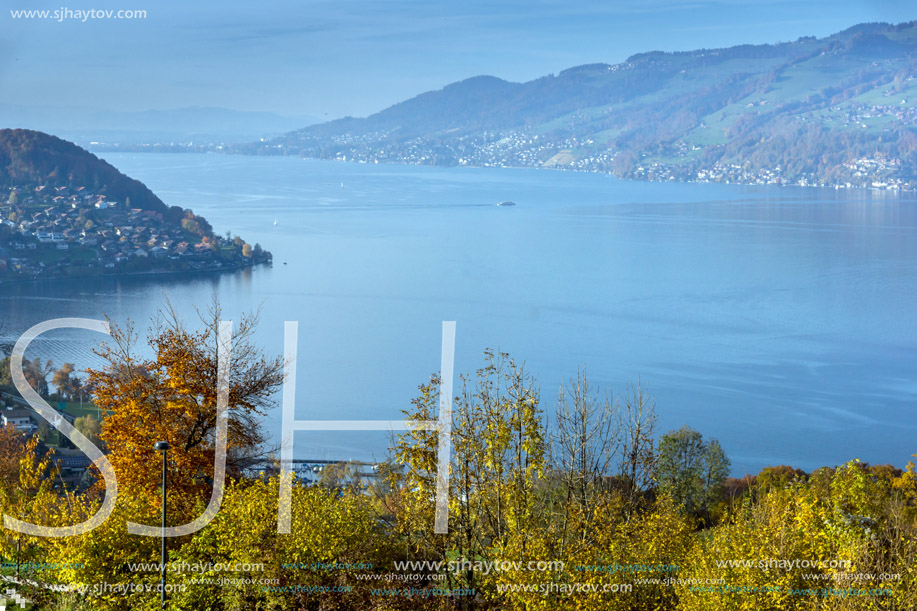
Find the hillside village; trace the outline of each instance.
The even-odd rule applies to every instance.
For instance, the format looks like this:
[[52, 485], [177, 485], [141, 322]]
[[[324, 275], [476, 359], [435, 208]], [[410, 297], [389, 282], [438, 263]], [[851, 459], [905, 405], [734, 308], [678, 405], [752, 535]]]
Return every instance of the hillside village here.
[[637, 180], [796, 185], [912, 192], [917, 186], [917, 22], [861, 24], [825, 38], [803, 37], [791, 42], [688, 51], [640, 53], [618, 64], [586, 64], [518, 84], [489, 76], [477, 76], [428, 91], [363, 118], [346, 117], [311, 126], [269, 140], [230, 147], [233, 152], [264, 155], [288, 155], [364, 163], [398, 163], [444, 166], [547, 168], [605, 173]]
[[209, 224], [189, 210], [169, 209], [164, 213], [132, 207], [129, 196], [123, 201], [114, 201], [86, 186], [22, 186], [13, 187], [0, 204], [0, 280], [25, 279], [117, 273], [142, 273], [215, 270], [245, 267], [270, 260], [270, 254], [257, 245], [251, 246], [238, 237], [226, 239], [212, 234]]
[[[753, 164], [723, 161], [703, 161], [702, 156], [706, 146], [680, 140], [650, 152], [640, 152], [625, 162], [623, 152], [603, 149], [591, 138], [579, 139], [572, 137], [557, 141], [520, 131], [493, 132], [457, 137], [454, 142], [433, 144], [420, 137], [406, 141], [399, 147], [374, 148], [372, 136], [333, 138], [333, 142], [341, 148], [333, 160], [363, 163], [400, 163], [414, 165], [545, 168], [614, 174], [629, 179], [657, 181], [710, 182], [755, 185], [775, 184], [840, 188], [864, 188], [898, 191], [913, 191], [917, 186], [917, 176], [900, 158], [880, 153], [859, 156], [852, 154], [850, 159], [834, 168], [830, 174], [807, 168], [790, 170], [780, 163], [758, 166]], [[901, 119], [917, 125], [917, 109], [910, 108], [899, 111]], [[857, 119], [867, 119], [885, 115], [868, 115]]]

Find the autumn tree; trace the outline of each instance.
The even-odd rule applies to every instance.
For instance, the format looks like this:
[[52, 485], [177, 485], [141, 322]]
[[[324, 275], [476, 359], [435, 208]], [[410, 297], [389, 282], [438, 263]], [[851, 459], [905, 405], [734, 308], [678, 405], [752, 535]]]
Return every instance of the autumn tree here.
[[352, 462], [346, 461], [336, 463], [324, 465], [319, 473], [318, 484], [323, 487], [339, 492], [346, 490], [354, 494], [359, 493], [367, 488], [360, 470], [360, 466]]
[[[69, 497], [54, 490], [55, 484], [60, 481], [60, 472], [52, 458], [52, 452], [42, 445], [36, 435], [26, 441], [9, 431], [7, 426], [0, 435], [3, 449], [0, 467], [3, 471], [0, 486], [0, 512], [30, 523], [51, 526], [58, 525], [61, 516], [67, 514]], [[0, 539], [0, 555], [15, 560], [18, 574], [20, 564], [44, 558], [48, 539], [6, 529], [4, 525]], [[14, 470], [10, 469], [14, 461], [18, 463]]]
[[26, 438], [24, 434], [12, 426], [0, 427], [0, 487], [10, 489], [18, 485], [19, 475], [19, 462], [22, 457], [26, 444]]
[[[403, 605], [383, 601], [369, 592], [369, 587], [385, 587], [384, 582], [354, 580], [351, 572], [343, 570], [316, 570], [309, 567], [314, 563], [335, 564], [364, 564], [374, 567], [390, 566], [395, 542], [380, 526], [367, 495], [349, 492], [336, 492], [322, 486], [294, 486], [290, 504], [293, 514], [291, 534], [278, 534], [276, 528], [280, 484], [277, 477], [267, 480], [241, 480], [227, 485], [225, 504], [215, 519], [172, 556], [174, 561], [192, 563], [263, 564], [263, 570], [255, 569], [248, 573], [234, 573], [231, 583], [216, 585], [220, 572], [177, 574], [174, 579], [187, 585], [186, 591], [176, 593], [172, 599], [176, 609], [389, 609], [428, 609], [417, 597], [406, 598]], [[264, 579], [278, 580], [279, 588], [267, 588], [257, 583]], [[214, 585], [199, 585], [200, 577], [213, 581]]]
[[805, 472], [787, 465], [778, 465], [773, 467], [767, 467], [761, 470], [755, 478], [755, 482], [758, 489], [768, 489], [773, 487], [780, 488], [786, 487], [796, 482], [805, 480], [806, 476]]
[[[456, 398], [453, 427], [452, 489], [450, 496], [450, 534], [454, 530], [454, 549], [458, 557], [469, 559], [484, 557], [515, 561], [538, 556], [544, 545], [538, 530], [540, 506], [536, 492], [537, 483], [544, 473], [546, 462], [546, 446], [543, 415], [539, 406], [540, 398], [534, 379], [507, 354], [487, 349], [485, 353], [485, 365], [472, 377], [462, 375], [462, 390]], [[465, 587], [474, 587], [479, 577], [469, 570], [465, 575]]]
[[72, 363], [64, 363], [61, 367], [54, 372], [51, 384], [58, 388], [58, 393], [62, 399], [68, 395], [72, 386], [71, 377], [75, 370], [75, 365]]
[[[23, 359], [23, 372], [26, 380], [32, 388], [42, 396], [47, 396], [49, 391], [47, 378], [54, 368], [51, 360], [43, 361], [37, 357], [33, 360]], [[0, 356], [7, 355], [0, 359], [0, 386], [8, 387], [10, 392], [18, 394], [13, 385], [11, 370], [11, 360], [8, 355], [12, 352], [13, 343], [7, 343], [2, 340], [2, 326], [0, 326]]]
[[[592, 535], [594, 542], [591, 546], [581, 546], [562, 557], [567, 567], [606, 566], [615, 564], [677, 568], [684, 564], [684, 558], [692, 543], [695, 523], [666, 495], [661, 495], [651, 502], [647, 502], [630, 515], [624, 514], [628, 498], [615, 489], [597, 497], [597, 509], [594, 516]], [[676, 576], [674, 571], [655, 571], [649, 570], [638, 572], [577, 571], [573, 573], [577, 581], [585, 584], [583, 591], [576, 596], [562, 597], [552, 609], [567, 609], [579, 611], [591, 611], [598, 608], [603, 611], [680, 610], [679, 601], [682, 589], [664, 585], [664, 578]], [[603, 587], [618, 587], [626, 583], [632, 588], [611, 594], [603, 593]], [[721, 609], [716, 604], [709, 609]]]
[[[532, 377], [505, 353], [485, 350], [485, 365], [472, 376], [461, 375], [461, 386], [453, 408], [450, 464], [449, 535], [433, 535], [434, 509], [436, 490], [438, 432], [432, 430], [412, 429], [396, 436], [394, 443], [394, 462], [404, 468], [390, 472], [400, 535], [418, 557], [426, 558], [478, 560], [482, 558], [516, 560], [541, 556], [544, 549], [536, 488], [545, 468], [546, 445], [543, 416], [539, 406], [539, 394]], [[434, 375], [405, 413], [407, 421], [436, 421], [439, 401], [440, 377]], [[449, 574], [450, 586], [475, 588], [481, 584], [480, 575], [468, 569], [457, 576]], [[460, 599], [459, 604], [466, 607], [474, 603]]]
[[[769, 486], [747, 497], [731, 518], [697, 537], [680, 576], [701, 581], [726, 583], [733, 587], [727, 592], [714, 592], [696, 587], [680, 590], [680, 607], [688, 611], [711, 609], [836, 610], [917, 609], [917, 515], [907, 499], [899, 497], [892, 483], [875, 477], [863, 463], [852, 461], [838, 467], [814, 471], [807, 480], [797, 479], [784, 486]], [[805, 560], [813, 564], [804, 570], [761, 570], [760, 561]], [[839, 593], [850, 587], [870, 595], [840, 596], [805, 596], [804, 592], [824, 592], [827, 587]]]
[[[49, 393], [49, 386], [47, 380], [48, 375], [55, 369], [51, 360], [43, 361], [37, 357], [33, 360], [23, 359], [23, 370], [24, 376], [28, 384], [41, 396], [47, 397]], [[13, 385], [11, 371], [11, 359], [7, 357], [0, 360], [0, 386], [7, 386], [13, 389]]]
[[[394, 493], [394, 498], [385, 499], [397, 519], [398, 531], [415, 555], [445, 557], [446, 549], [441, 537], [433, 536], [434, 514], [434, 504], [430, 500], [435, 498], [436, 490], [438, 431], [419, 428], [413, 428], [395, 436], [392, 441], [392, 462], [400, 468], [387, 470], [389, 487]], [[403, 410], [406, 420], [410, 422], [434, 421], [437, 416], [436, 407], [439, 402], [439, 390], [441, 381], [438, 375], [433, 375], [428, 383], [419, 386], [420, 395], [412, 400], [412, 408]]]
[[96, 405], [108, 414], [102, 424], [100, 437], [108, 446], [119, 484], [124, 490], [154, 492], [159, 482], [159, 461], [153, 446], [159, 439], [168, 441], [172, 449], [169, 454], [173, 464], [169, 490], [186, 491], [209, 489], [205, 478], [213, 472], [217, 407], [218, 358], [223, 351], [229, 351], [227, 472], [238, 474], [251, 461], [262, 456], [265, 436], [260, 422], [269, 400], [283, 380], [283, 362], [281, 357], [270, 358], [252, 344], [251, 339], [258, 319], [257, 314], [246, 315], [233, 327], [231, 346], [219, 346], [219, 327], [223, 314], [216, 301], [207, 314], [200, 315], [202, 326], [190, 331], [170, 307], [166, 307], [148, 334], [147, 343], [153, 355], [150, 359], [139, 356], [136, 350], [137, 337], [131, 325], [120, 327], [113, 325], [110, 342], [105, 343], [96, 353], [106, 361], [106, 367], [89, 371]]
[[201, 234], [201, 229], [199, 223], [192, 217], [185, 217], [181, 222], [181, 227], [186, 231], [192, 234], [199, 235]]

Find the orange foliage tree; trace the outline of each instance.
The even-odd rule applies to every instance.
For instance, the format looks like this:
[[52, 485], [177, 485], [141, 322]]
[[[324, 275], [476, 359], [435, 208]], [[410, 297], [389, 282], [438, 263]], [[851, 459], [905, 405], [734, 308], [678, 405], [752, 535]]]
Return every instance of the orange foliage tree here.
[[[216, 423], [219, 327], [222, 314], [218, 303], [214, 302], [208, 313], [200, 316], [202, 324], [199, 330], [188, 330], [171, 308], [165, 309], [149, 332], [147, 342], [152, 351], [152, 357], [139, 357], [135, 348], [137, 336], [130, 324], [122, 328], [113, 326], [110, 342], [103, 344], [97, 353], [107, 362], [105, 367], [89, 371], [97, 406], [109, 414], [103, 422], [100, 436], [109, 449], [109, 458], [116, 471], [120, 490], [130, 494], [155, 493], [161, 477], [159, 455], [153, 448], [156, 441], [165, 440], [170, 444], [170, 492], [190, 493], [199, 499], [199, 492], [209, 490], [214, 461]], [[263, 454], [264, 435], [260, 421], [269, 400], [283, 381], [283, 358], [269, 358], [250, 342], [257, 320], [257, 314], [248, 314], [233, 327], [229, 380], [227, 472], [239, 474], [246, 465]]]

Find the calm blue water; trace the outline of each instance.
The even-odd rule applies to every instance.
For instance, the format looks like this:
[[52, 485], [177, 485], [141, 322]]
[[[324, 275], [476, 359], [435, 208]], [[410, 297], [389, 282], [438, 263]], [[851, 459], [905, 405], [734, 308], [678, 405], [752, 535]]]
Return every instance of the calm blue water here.
[[[17, 332], [50, 317], [110, 315], [116, 321], [134, 320], [142, 330], [165, 294], [189, 318], [217, 292], [231, 316], [262, 306], [259, 340], [270, 352], [281, 352], [284, 319], [300, 321], [298, 417], [302, 419], [395, 419], [439, 363], [441, 320], [457, 320], [457, 372], [477, 370], [485, 346], [508, 351], [539, 378], [545, 408], [551, 409], [559, 381], [586, 364], [593, 383], [617, 392], [639, 377], [656, 397], [660, 433], [687, 424], [720, 440], [739, 475], [777, 463], [809, 469], [854, 458], [903, 466], [917, 447], [917, 202], [910, 196], [811, 189], [623, 182], [600, 175], [520, 170], [372, 166], [290, 159], [203, 155], [105, 155], [118, 169], [148, 184], [167, 204], [189, 207], [206, 216], [218, 231], [240, 234], [274, 252], [275, 266], [220, 277], [60, 282], [3, 287], [0, 315]], [[386, 433], [297, 433], [297, 455], [302, 457], [381, 458], [387, 445]], [[59, 332], [36, 344], [36, 353], [91, 364], [94, 336]], [[279, 407], [267, 423], [279, 437]], [[515, 200], [517, 207], [495, 207], [500, 200]]]

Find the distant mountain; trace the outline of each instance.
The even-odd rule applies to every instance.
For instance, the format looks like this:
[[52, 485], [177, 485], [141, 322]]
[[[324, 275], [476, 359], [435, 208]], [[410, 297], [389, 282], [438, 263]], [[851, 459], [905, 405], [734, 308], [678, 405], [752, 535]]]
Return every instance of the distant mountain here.
[[551, 167], [613, 172], [631, 178], [913, 187], [917, 176], [917, 22], [894, 25], [880, 23], [862, 24], [825, 38], [805, 37], [793, 42], [669, 53], [645, 52], [616, 65], [598, 64], [581, 66], [521, 84], [481, 75], [423, 94], [365, 118], [346, 118], [301, 129], [271, 140], [235, 147], [236, 151], [258, 154], [287, 154], [330, 159], [448, 165], [489, 165]]
[[163, 110], [151, 110], [127, 112], [101, 111], [83, 108], [49, 107], [30, 107], [11, 105], [0, 105], [0, 124], [14, 127], [34, 129], [55, 134], [86, 146], [112, 146], [189, 144], [203, 145], [250, 141], [254, 139], [275, 137], [296, 128], [318, 122], [316, 118], [305, 116], [286, 117], [268, 112], [252, 112], [210, 107], [191, 107]]
[[111, 200], [123, 202], [130, 198], [131, 206], [144, 210], [163, 213], [169, 208], [142, 183], [126, 176], [105, 161], [72, 143], [41, 132], [18, 129], [0, 129], [0, 184], [9, 188], [31, 186], [64, 187], [77, 186], [87, 187]]

